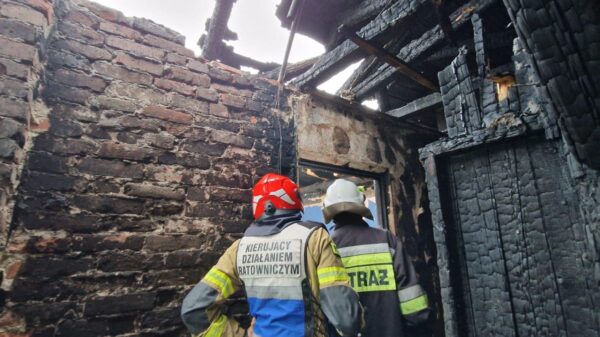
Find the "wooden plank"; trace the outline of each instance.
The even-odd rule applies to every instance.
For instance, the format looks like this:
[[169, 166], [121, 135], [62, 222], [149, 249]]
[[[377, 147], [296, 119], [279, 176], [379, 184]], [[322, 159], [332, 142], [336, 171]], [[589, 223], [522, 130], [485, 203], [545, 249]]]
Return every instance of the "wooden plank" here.
[[[321, 57], [309, 71], [295, 79], [292, 83], [302, 88], [309, 87], [313, 87], [330, 77], [350, 64], [358, 60], [362, 56], [358, 47], [351, 40], [345, 40], [338, 46]], [[370, 40], [390, 30], [414, 15], [424, 6], [432, 6], [430, 0], [409, 0], [405, 1], [398, 1], [382, 12], [359, 31], [358, 35], [365, 39]]]
[[386, 50], [360, 37], [355, 33], [353, 31], [349, 30], [342, 26], [340, 30], [345, 36], [371, 55], [374, 55], [393, 67], [400, 73], [405, 76], [431, 91], [439, 91], [439, 87], [420, 73], [415, 70], [409, 65]]
[[[430, 30], [401, 49], [396, 56], [400, 59], [407, 63], [413, 62], [445, 38], [445, 34], [439, 24]], [[394, 74], [396, 70], [387, 64], [382, 66], [351, 90], [357, 99], [365, 99], [380, 86], [386, 84]], [[497, 0], [472, 0], [451, 14], [450, 18], [452, 23], [452, 28], [455, 30], [470, 22], [471, 15], [476, 12], [481, 12], [497, 2]]]
[[386, 114], [393, 117], [400, 118], [408, 117], [422, 111], [433, 107], [442, 105], [442, 95], [438, 92], [429, 95], [415, 100], [399, 108], [391, 110], [384, 112]]
[[223, 38], [228, 31], [227, 24], [232, 10], [233, 4], [237, 0], [219, 0], [221, 1], [216, 1], [213, 15], [209, 20], [207, 31], [202, 44], [202, 57], [209, 60], [214, 60], [219, 58], [223, 45]]

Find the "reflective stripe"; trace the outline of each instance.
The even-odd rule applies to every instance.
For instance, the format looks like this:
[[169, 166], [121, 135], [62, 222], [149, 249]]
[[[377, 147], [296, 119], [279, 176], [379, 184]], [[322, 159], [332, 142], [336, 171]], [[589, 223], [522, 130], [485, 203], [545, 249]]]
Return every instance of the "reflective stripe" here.
[[344, 266], [347, 268], [364, 265], [383, 264], [388, 264], [392, 263], [392, 255], [388, 252], [383, 253], [376, 253], [359, 255], [344, 257], [342, 259]]
[[371, 244], [352, 246], [348, 247], [338, 248], [339, 251], [342, 257], [352, 256], [356, 255], [376, 253], [381, 253], [390, 252], [389, 247], [387, 243], [379, 243], [375, 244]]
[[218, 319], [214, 321], [206, 331], [205, 333], [201, 334], [201, 336], [206, 337], [219, 337], [222, 335], [227, 323], [227, 318], [225, 315], [221, 315]]
[[317, 270], [317, 273], [320, 286], [327, 285], [336, 282], [348, 282], [348, 276], [344, 267], [335, 267], [331, 267], [321, 268]]
[[400, 303], [400, 308], [403, 315], [409, 315], [422, 310], [426, 309], [428, 306], [428, 299], [426, 294], [424, 294], [420, 296], [408, 301]]
[[290, 300], [288, 299], [303, 300], [302, 288], [295, 286], [246, 286], [246, 292], [248, 297], [261, 298], [261, 299], [272, 298], [283, 299]]
[[372, 265], [348, 268], [347, 272], [350, 280], [350, 283], [353, 289], [358, 292], [385, 291], [392, 291], [396, 290], [396, 286], [393, 268], [393, 264], [384, 264], [380, 265]]
[[398, 295], [400, 302], [405, 302], [413, 299], [419, 296], [424, 294], [424, 292], [420, 285], [416, 284], [417, 285], [410, 286], [405, 288], [398, 291]]
[[224, 298], [229, 297], [234, 291], [233, 287], [232, 282], [228, 275], [223, 272], [215, 267], [212, 267], [202, 280], [213, 285], [214, 285]]

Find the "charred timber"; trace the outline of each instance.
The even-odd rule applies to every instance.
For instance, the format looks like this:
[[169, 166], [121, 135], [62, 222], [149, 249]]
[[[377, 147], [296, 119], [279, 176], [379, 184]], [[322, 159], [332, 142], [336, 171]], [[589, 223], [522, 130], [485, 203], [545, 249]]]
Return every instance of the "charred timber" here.
[[[284, 81], [287, 81], [296, 77], [307, 71], [318, 59], [318, 57], [314, 57], [309, 59], [294, 63], [287, 66]], [[277, 79], [279, 73], [282, 66], [278, 66], [271, 70], [267, 71], [262, 74], [262, 77], [273, 79]]]
[[[344, 40], [341, 44], [321, 57], [309, 71], [295, 79], [293, 83], [301, 87], [313, 87], [321, 81], [330, 77], [351, 63], [357, 61], [361, 56], [359, 48], [351, 40]], [[420, 8], [426, 5], [431, 5], [431, 1], [421, 0], [414, 0], [410, 1], [398, 1], [382, 12], [374, 19], [361, 29], [357, 34], [364, 39], [370, 40], [392, 29], [402, 22], [416, 14]]]
[[[442, 41], [445, 35], [440, 25], [438, 25], [430, 30], [401, 49], [397, 57], [407, 63], [416, 61], [419, 57]], [[396, 70], [392, 67], [388, 65], [384, 65], [351, 90], [358, 99], [363, 99], [369, 95], [382, 85], [388, 82], [394, 74]], [[470, 23], [470, 19], [473, 13], [483, 11], [498, 1], [496, 0], [490, 0], [476, 1], [474, 0], [462, 6], [450, 16], [453, 29], [456, 30], [465, 24]]]
[[395, 68], [398, 72], [422, 86], [434, 92], [439, 91], [439, 87], [431, 81], [414, 69], [409, 65], [392, 54], [383, 48], [376, 45], [371, 42], [361, 38], [355, 33], [342, 26], [340, 30], [346, 37], [352, 41], [369, 54], [378, 57], [386, 63]]
[[441, 106], [442, 102], [442, 98], [440, 93], [436, 92], [427, 96], [417, 99], [399, 108], [384, 112], [386, 114], [393, 117], [399, 118], [403, 118], [412, 116], [420, 112], [437, 106]]
[[208, 23], [208, 27], [206, 35], [201, 43], [202, 53], [202, 57], [209, 60], [213, 60], [218, 59], [223, 48], [223, 40], [226, 34], [231, 35], [227, 25], [232, 10], [233, 4], [236, 0], [218, 0], [215, 4], [215, 8], [212, 17]]

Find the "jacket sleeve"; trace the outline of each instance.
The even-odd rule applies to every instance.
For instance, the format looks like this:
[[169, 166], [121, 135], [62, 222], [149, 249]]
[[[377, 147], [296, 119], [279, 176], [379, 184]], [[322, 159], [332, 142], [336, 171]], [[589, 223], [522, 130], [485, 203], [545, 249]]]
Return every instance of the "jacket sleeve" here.
[[406, 253], [400, 241], [393, 234], [388, 234], [390, 246], [392, 250], [394, 270], [396, 280], [397, 290], [401, 312], [408, 325], [415, 325], [423, 322], [427, 320], [431, 311], [428, 304], [428, 299], [426, 294], [422, 287], [418, 284], [418, 278], [413, 265]]
[[330, 323], [344, 336], [357, 336], [361, 329], [363, 324], [363, 309], [359, 301], [359, 298], [355, 291], [350, 287], [347, 274], [335, 245], [327, 232], [323, 229], [318, 229], [311, 235], [309, 246], [316, 259], [317, 273], [320, 292], [320, 301], [322, 309]]
[[228, 318], [219, 307], [227, 298], [241, 289], [241, 283], [237, 275], [236, 268], [236, 257], [239, 240], [233, 243], [221, 257], [215, 266], [211, 268], [200, 282], [194, 286], [184, 299], [182, 304], [181, 315], [182, 320], [192, 335], [200, 333], [208, 329], [207, 334], [211, 336], [213, 331], [218, 337], [227, 325]]

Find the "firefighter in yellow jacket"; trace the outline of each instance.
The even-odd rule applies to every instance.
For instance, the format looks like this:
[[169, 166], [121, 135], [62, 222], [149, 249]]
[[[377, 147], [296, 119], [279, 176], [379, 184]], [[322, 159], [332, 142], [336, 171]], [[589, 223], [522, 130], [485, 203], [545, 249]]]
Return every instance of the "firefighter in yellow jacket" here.
[[418, 283], [417, 275], [400, 242], [390, 232], [376, 228], [371, 228], [362, 217], [373, 219], [371, 212], [364, 204], [364, 195], [353, 182], [338, 178], [328, 189], [324, 201], [323, 215], [326, 223], [333, 220], [335, 225], [332, 237], [341, 255], [353, 288], [358, 292], [366, 313], [366, 324], [362, 332], [362, 337], [403, 337], [403, 323], [411, 325], [423, 322], [428, 318], [430, 311], [426, 294]]
[[282, 337], [327, 336], [328, 327], [333, 326], [341, 336], [356, 336], [361, 328], [362, 310], [358, 296], [349, 285], [348, 277], [333, 242], [322, 224], [300, 221], [303, 208], [297, 186], [288, 178], [274, 174], [267, 174], [258, 181], [253, 190], [253, 209], [255, 220], [246, 231], [243, 238], [233, 243], [222, 256], [218, 262], [190, 292], [184, 299], [181, 314], [183, 321], [191, 333], [207, 336], [224, 336], [226, 327], [235, 333], [235, 324], [220, 310], [214, 311], [226, 299], [241, 290], [245, 290], [251, 316], [255, 319], [253, 334], [257, 337]]

